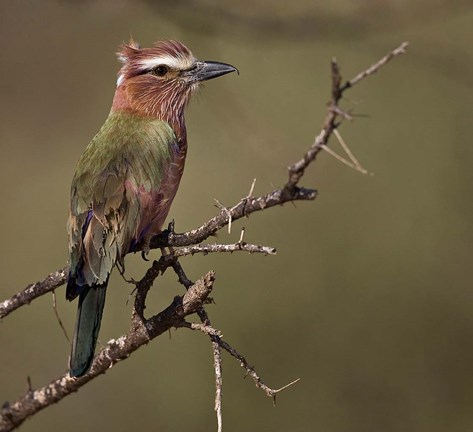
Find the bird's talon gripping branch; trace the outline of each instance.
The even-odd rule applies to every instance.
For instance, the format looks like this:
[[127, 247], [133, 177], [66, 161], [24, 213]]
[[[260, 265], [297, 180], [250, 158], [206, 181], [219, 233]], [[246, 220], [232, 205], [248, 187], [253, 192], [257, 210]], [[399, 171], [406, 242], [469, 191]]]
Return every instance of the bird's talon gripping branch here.
[[168, 236], [169, 234], [173, 234], [176, 232], [174, 231], [175, 225], [175, 220], [173, 219], [169, 222], [167, 230], [168, 232]]

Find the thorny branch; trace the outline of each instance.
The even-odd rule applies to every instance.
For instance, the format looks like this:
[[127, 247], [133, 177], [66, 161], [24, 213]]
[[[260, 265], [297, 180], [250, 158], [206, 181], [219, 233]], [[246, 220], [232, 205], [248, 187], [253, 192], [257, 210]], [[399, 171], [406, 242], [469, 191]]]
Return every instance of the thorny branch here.
[[[307, 168], [327, 145], [330, 137], [337, 132], [337, 128], [343, 120], [349, 120], [353, 117], [338, 106], [345, 91], [376, 72], [395, 57], [405, 52], [409, 44], [405, 42], [377, 62], [343, 84], [337, 61], [332, 58], [331, 67], [332, 88], [331, 98], [321, 130], [312, 144], [300, 160], [288, 167], [289, 176], [285, 185], [269, 193], [253, 197], [254, 181], [249, 194], [230, 208], [223, 207], [217, 215], [196, 229], [183, 233], [175, 233], [172, 227], [152, 239], [151, 248], [172, 248], [170, 253], [153, 262], [144, 276], [137, 284], [130, 330], [117, 339], [113, 339], [98, 353], [88, 374], [80, 378], [71, 378], [67, 373], [41, 388], [34, 390], [30, 387], [25, 394], [12, 404], [5, 403], [1, 411], [0, 422], [0, 432], [15, 430], [24, 420], [67, 396], [129, 356], [140, 347], [173, 327], [184, 327], [200, 331], [209, 336], [212, 342], [216, 383], [215, 409], [217, 414], [219, 432], [222, 428], [221, 401], [222, 385], [221, 348], [237, 359], [258, 387], [275, 400], [276, 394], [299, 380], [294, 381], [279, 389], [275, 390], [265, 385], [255, 370], [242, 355], [222, 339], [221, 332], [212, 326], [204, 306], [211, 301], [209, 297], [215, 278], [214, 272], [210, 271], [194, 283], [189, 280], [178, 260], [181, 257], [198, 253], [232, 252], [239, 251], [269, 255], [276, 252], [274, 248], [249, 244], [243, 241], [243, 231], [239, 243], [226, 245], [201, 243], [232, 222], [256, 212], [292, 201], [315, 200], [318, 191], [301, 187], [299, 183]], [[170, 266], [178, 276], [179, 282], [188, 289], [183, 296], [176, 296], [171, 304], [161, 312], [148, 318], [144, 316], [147, 294], [157, 277], [166, 271]], [[0, 320], [18, 308], [47, 293], [53, 291], [65, 283], [67, 278], [67, 266], [47, 276], [44, 280], [30, 285], [12, 297], [0, 303]], [[198, 314], [201, 324], [187, 322], [184, 318], [194, 313]], [[347, 153], [356, 168], [361, 167], [355, 157]]]
[[[42, 281], [29, 285], [23, 290], [6, 300], [0, 303], [0, 320], [4, 318], [20, 307], [29, 304], [35, 299], [49, 292], [53, 291], [62, 285], [67, 281], [68, 267], [64, 268], [50, 274]], [[239, 242], [234, 244], [194, 244], [189, 247], [184, 247], [174, 251], [173, 256], [177, 258], [200, 253], [206, 255], [210, 253], [231, 253], [239, 251], [251, 253], [259, 253], [265, 255], [275, 255], [276, 249], [272, 247], [250, 244], [243, 242]]]
[[0, 431], [11, 431], [20, 425], [26, 418], [51, 405], [58, 402], [71, 393], [76, 391], [91, 380], [104, 373], [118, 362], [124, 360], [140, 347], [173, 327], [178, 327], [184, 318], [193, 313], [206, 302], [214, 284], [214, 272], [210, 271], [189, 288], [183, 296], [177, 296], [169, 306], [158, 314], [148, 319], [143, 318], [144, 304], [146, 297], [143, 293], [147, 292], [158, 275], [171, 265], [171, 260], [162, 258], [158, 261], [155, 261], [142, 280], [138, 282], [138, 293], [136, 297], [131, 327], [128, 333], [115, 340], [111, 339], [95, 358], [91, 370], [84, 376], [80, 378], [72, 378], [66, 373], [42, 388], [34, 390], [30, 389], [13, 404], [4, 404], [0, 421]]

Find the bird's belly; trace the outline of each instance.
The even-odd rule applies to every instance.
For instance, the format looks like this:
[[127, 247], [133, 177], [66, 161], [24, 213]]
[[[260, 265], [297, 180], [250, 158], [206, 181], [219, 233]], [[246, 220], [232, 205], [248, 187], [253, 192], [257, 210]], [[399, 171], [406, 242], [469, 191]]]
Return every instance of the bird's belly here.
[[169, 165], [165, 171], [163, 178], [158, 190], [147, 190], [141, 185], [139, 189], [138, 194], [140, 205], [140, 220], [130, 247], [130, 251], [134, 249], [139, 249], [149, 244], [150, 239], [161, 232], [174, 198], [177, 192], [183, 172], [185, 159], [185, 151], [177, 157]]

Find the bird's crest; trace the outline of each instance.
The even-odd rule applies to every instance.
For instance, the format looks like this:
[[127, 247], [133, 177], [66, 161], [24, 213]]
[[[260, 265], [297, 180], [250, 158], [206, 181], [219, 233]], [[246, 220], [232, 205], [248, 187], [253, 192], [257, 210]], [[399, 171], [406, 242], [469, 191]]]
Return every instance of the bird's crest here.
[[196, 60], [192, 53], [186, 46], [179, 42], [172, 40], [168, 40], [157, 42], [152, 48], [140, 48], [140, 45], [132, 39], [127, 43], [121, 46], [117, 54], [119, 61], [123, 64], [118, 74], [117, 87], [126, 79], [142, 73], [151, 70], [160, 65], [165, 65], [171, 69], [182, 70], [192, 67]]

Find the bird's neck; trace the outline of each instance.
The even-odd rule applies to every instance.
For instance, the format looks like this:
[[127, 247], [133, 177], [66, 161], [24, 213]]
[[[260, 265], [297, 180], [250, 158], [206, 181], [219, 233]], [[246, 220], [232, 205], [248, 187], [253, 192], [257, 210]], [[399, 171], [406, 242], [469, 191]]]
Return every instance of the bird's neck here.
[[172, 128], [181, 146], [187, 146], [186, 129], [184, 115], [184, 104], [181, 106], [163, 106], [163, 104], [141, 103], [133, 102], [128, 93], [126, 86], [121, 86], [117, 87], [112, 105], [111, 112], [126, 112], [137, 116], [144, 117], [157, 118], [169, 124]]

